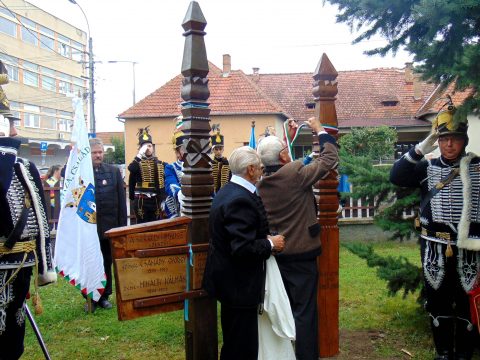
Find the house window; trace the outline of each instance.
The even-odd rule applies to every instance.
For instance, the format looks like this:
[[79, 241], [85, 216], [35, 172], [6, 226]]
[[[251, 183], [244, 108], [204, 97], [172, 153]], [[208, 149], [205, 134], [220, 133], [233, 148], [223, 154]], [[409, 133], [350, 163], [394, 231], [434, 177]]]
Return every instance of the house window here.
[[36, 128], [40, 128], [40, 115], [39, 117], [40, 108], [37, 106], [32, 105], [24, 104], [24, 126], [27, 127]]
[[311, 145], [307, 146], [303, 146], [299, 145], [300, 146], [294, 146], [293, 149], [293, 155], [294, 159], [291, 160], [293, 160], [302, 159], [312, 152], [312, 147]]
[[27, 70], [24, 70], [23, 73], [23, 83], [26, 85], [35, 86], [33, 87], [38, 87], [39, 81], [38, 77], [39, 78], [38, 74]]
[[25, 127], [37, 128], [41, 128], [40, 127], [39, 115], [25, 112], [24, 115], [24, 123]]
[[17, 37], [17, 27], [15, 22], [9, 20], [4, 18], [5, 17], [0, 17], [0, 32], [9, 35], [13, 37]]
[[58, 122], [58, 130], [64, 132], [72, 132], [73, 122], [72, 120], [64, 119], [59, 119]]
[[7, 69], [9, 80], [14, 82], [18, 82], [18, 72], [19, 74], [18, 67], [18, 59], [14, 57], [3, 54], [0, 53], [0, 58], [4, 63]]
[[53, 130], [57, 129], [56, 128], [56, 118], [54, 117], [42, 116], [41, 121], [41, 128]]
[[314, 102], [312, 103], [306, 103], [305, 105], [307, 109], [315, 109], [315, 104]]
[[51, 51], [54, 51], [54, 39], [51, 38], [45, 35], [41, 34], [40, 37], [40, 46], [44, 49]]
[[59, 83], [59, 92], [66, 95], [71, 93], [71, 84], [65, 81], [60, 80]]
[[36, 29], [36, 23], [26, 18], [22, 17], [21, 16], [22, 30], [22, 40], [25, 42], [35, 46], [38, 46], [38, 35]]
[[382, 105], [386, 107], [392, 107], [397, 105], [399, 101], [397, 100], [384, 100], [386, 101], [382, 101]]
[[42, 87], [43, 89], [51, 91], [56, 92], [56, 83], [55, 79], [44, 75], [42, 75]]
[[59, 92], [66, 95], [66, 94], [70, 94], [72, 91], [71, 76], [63, 73], [59, 73], [59, 75], [61, 79], [59, 82]]
[[71, 40], [72, 48], [72, 59], [76, 61], [83, 61], [84, 47], [81, 43], [79, 43], [73, 40]]

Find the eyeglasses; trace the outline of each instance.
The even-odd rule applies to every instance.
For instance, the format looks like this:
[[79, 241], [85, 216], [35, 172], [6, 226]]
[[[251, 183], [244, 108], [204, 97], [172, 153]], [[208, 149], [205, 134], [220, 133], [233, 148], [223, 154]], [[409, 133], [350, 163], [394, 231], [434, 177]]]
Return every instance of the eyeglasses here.
[[288, 149], [288, 145], [286, 145], [286, 146], [282, 148], [279, 152], [280, 153], [285, 150]]
[[449, 141], [453, 142], [458, 143], [462, 141], [464, 141], [464, 139], [462, 136], [454, 135], [449, 135], [445, 136], [439, 137], [438, 142], [443, 143], [449, 142]]

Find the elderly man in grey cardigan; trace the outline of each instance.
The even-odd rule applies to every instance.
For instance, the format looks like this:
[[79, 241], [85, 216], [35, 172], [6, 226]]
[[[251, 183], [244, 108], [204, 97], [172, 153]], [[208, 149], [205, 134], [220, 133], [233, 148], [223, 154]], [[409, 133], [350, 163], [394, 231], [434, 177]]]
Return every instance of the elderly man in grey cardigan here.
[[310, 118], [306, 123], [319, 135], [320, 156], [308, 165], [304, 165], [301, 160], [293, 161], [290, 157], [287, 146], [276, 136], [268, 136], [259, 143], [257, 151], [265, 167], [265, 173], [263, 179], [256, 185], [266, 210], [271, 231], [277, 232], [285, 237], [285, 247], [283, 252], [277, 255], [277, 261], [291, 305], [296, 327], [296, 344], [295, 348], [297, 359], [301, 360], [310, 359], [318, 359], [318, 344], [317, 307], [316, 301], [318, 273], [316, 261], [321, 252], [320, 229], [317, 219], [317, 208], [312, 186], [318, 181], [327, 175], [331, 169], [337, 166], [338, 160], [338, 153], [335, 139], [325, 131], [320, 122], [314, 118]]

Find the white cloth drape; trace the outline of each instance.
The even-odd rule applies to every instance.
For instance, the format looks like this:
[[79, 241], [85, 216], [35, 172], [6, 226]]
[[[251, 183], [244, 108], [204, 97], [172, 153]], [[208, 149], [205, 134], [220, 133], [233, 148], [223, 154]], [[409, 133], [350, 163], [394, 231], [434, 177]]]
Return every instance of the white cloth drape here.
[[295, 324], [289, 301], [276, 260], [274, 256], [270, 256], [266, 263], [266, 280], [265, 289], [264, 312], [258, 319], [259, 347], [258, 360], [295, 360], [295, 356], [292, 343], [295, 338]]

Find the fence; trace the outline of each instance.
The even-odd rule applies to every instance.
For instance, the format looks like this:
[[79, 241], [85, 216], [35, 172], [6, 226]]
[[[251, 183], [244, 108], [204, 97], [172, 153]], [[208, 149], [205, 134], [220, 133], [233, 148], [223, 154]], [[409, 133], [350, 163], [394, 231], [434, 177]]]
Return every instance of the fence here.
[[352, 198], [347, 198], [341, 201], [343, 208], [340, 214], [339, 219], [343, 219], [352, 221], [356, 221], [373, 220], [375, 213], [375, 206], [376, 204], [372, 201], [365, 197], [365, 198], [354, 199]]

